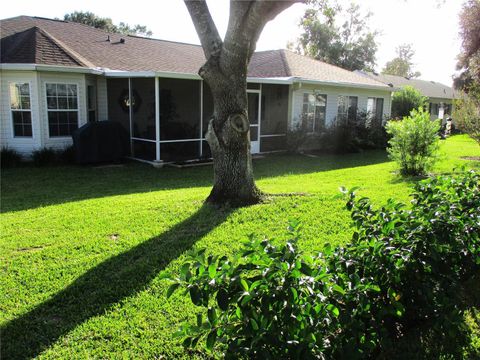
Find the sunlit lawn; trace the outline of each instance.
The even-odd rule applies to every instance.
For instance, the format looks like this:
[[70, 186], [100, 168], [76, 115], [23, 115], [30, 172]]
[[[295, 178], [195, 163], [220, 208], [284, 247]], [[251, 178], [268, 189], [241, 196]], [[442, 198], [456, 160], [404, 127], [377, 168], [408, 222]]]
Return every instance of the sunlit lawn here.
[[[235, 210], [217, 210], [202, 204], [209, 191], [212, 175], [211, 167], [184, 169], [159, 169], [135, 163], [117, 167], [62, 167], [40, 168], [26, 167], [2, 171], [1, 186], [0, 293], [1, 359], [37, 357], [52, 358], [189, 358], [203, 353], [186, 353], [171, 336], [182, 321], [195, 313], [196, 309], [179, 293], [166, 301], [165, 292], [167, 284], [158, 279], [159, 272], [166, 268], [175, 271], [181, 262], [184, 252], [192, 248], [204, 247], [215, 254], [233, 254], [250, 234], [282, 239], [288, 219], [301, 219], [304, 228], [301, 246], [307, 251], [320, 250], [325, 242], [337, 244], [348, 241], [351, 232], [349, 216], [341, 199], [335, 199], [339, 186], [361, 186], [360, 194], [371, 197], [377, 205], [391, 197], [407, 202], [412, 180], [404, 181], [393, 173], [395, 167], [380, 150], [351, 155], [311, 157], [302, 156], [274, 155], [254, 161], [255, 172], [260, 188], [269, 193], [300, 193], [304, 195], [274, 197], [267, 203]], [[442, 142], [443, 159], [434, 170], [438, 173], [451, 172], [454, 167], [480, 168], [480, 162], [461, 160], [460, 156], [480, 156], [480, 147], [465, 136], [457, 136]]]

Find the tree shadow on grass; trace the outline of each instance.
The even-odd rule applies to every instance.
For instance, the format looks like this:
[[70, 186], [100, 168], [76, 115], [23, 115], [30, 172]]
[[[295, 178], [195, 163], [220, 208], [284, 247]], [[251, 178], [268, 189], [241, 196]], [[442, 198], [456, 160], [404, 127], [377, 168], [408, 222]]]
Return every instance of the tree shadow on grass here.
[[[121, 166], [111, 167], [72, 166], [68, 167], [52, 167], [46, 168], [24, 167], [2, 171], [1, 201], [1, 209], [3, 213], [97, 198], [165, 190], [185, 189], [195, 187], [212, 187], [212, 166], [181, 169], [170, 168], [156, 169], [148, 165], [142, 164], [130, 163]], [[389, 161], [385, 151], [367, 151], [359, 154], [331, 155], [327, 154], [313, 157], [299, 155], [277, 154], [272, 154], [263, 159], [254, 160], [254, 172], [257, 180], [286, 175], [298, 175], [365, 166], [383, 163]]]
[[203, 205], [196, 213], [159, 236], [150, 239], [123, 253], [109, 259], [88, 271], [63, 290], [27, 313], [5, 324], [0, 330], [1, 348], [0, 359], [25, 359], [37, 356], [53, 344], [56, 340], [93, 316], [101, 315], [113, 305], [130, 296], [134, 295], [146, 288], [149, 284], [169, 263], [191, 247], [202, 237], [224, 222], [233, 210], [229, 209], [218, 209], [208, 205]]

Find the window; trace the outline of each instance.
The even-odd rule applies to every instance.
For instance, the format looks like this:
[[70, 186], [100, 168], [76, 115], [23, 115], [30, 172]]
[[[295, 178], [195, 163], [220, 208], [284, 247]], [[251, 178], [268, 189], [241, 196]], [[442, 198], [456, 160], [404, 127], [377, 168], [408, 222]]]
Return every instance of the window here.
[[439, 104], [437, 103], [430, 103], [430, 113], [431, 115], [436, 117], [437, 119], [439, 112]]
[[88, 117], [88, 121], [91, 122], [96, 121], [96, 94], [95, 87], [91, 85], [90, 84], [87, 88], [87, 97]]
[[356, 120], [357, 114], [358, 97], [354, 96], [350, 96], [339, 95], [338, 100], [337, 123], [344, 123], [353, 122]]
[[29, 83], [10, 83], [10, 103], [13, 125], [13, 133], [14, 137], [32, 137], [31, 105], [30, 98], [30, 88]]
[[319, 132], [325, 127], [326, 109], [327, 95], [323, 94], [312, 93], [304, 93], [303, 98], [303, 106], [302, 113], [304, 121], [306, 121], [306, 125], [307, 131], [312, 132]]
[[49, 137], [60, 137], [71, 136], [74, 130], [78, 128], [78, 107], [77, 84], [64, 84], [46, 83], [46, 93], [49, 129]]
[[369, 97], [367, 101], [367, 112], [371, 120], [373, 120], [377, 123], [381, 123], [383, 119], [383, 109], [384, 99], [382, 98], [377, 98]]

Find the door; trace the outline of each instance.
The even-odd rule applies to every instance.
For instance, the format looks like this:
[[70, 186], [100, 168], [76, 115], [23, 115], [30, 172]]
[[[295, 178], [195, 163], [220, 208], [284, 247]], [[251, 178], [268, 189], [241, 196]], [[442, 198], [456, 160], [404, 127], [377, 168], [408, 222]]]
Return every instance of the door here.
[[261, 111], [260, 96], [260, 90], [247, 90], [248, 102], [248, 114], [250, 125], [250, 131], [251, 151], [252, 155], [260, 152], [260, 115]]

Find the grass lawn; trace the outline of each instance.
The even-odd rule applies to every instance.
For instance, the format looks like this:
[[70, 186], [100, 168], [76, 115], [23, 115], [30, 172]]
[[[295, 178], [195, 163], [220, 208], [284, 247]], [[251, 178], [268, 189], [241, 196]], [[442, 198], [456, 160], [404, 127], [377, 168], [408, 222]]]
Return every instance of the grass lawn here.
[[[204, 357], [202, 353], [186, 353], [171, 336], [181, 322], [195, 314], [196, 308], [179, 292], [167, 301], [165, 294], [167, 284], [157, 278], [162, 269], [177, 270], [186, 250], [203, 246], [215, 254], [233, 254], [250, 234], [282, 239], [288, 219], [301, 219], [304, 228], [301, 246], [307, 251], [319, 250], [327, 242], [335, 244], [347, 242], [351, 234], [349, 213], [345, 210], [343, 201], [335, 198], [339, 186], [361, 186], [361, 193], [379, 204], [391, 197], [408, 202], [412, 179], [406, 182], [392, 173], [395, 168], [383, 151], [372, 151], [353, 155], [312, 157], [281, 155], [272, 155], [254, 162], [258, 186], [268, 193], [304, 192], [304, 196], [274, 197], [270, 202], [245, 208], [219, 211], [201, 203], [209, 193], [212, 175], [211, 167], [184, 169], [157, 169], [143, 164], [133, 163], [117, 167], [63, 167], [41, 168], [26, 167], [1, 171], [0, 297], [1, 359], [34, 358], [179, 358]], [[434, 171], [442, 174], [462, 165], [479, 169], [480, 162], [461, 160], [460, 156], [480, 156], [480, 147], [465, 136], [456, 136], [442, 142], [443, 158]]]

